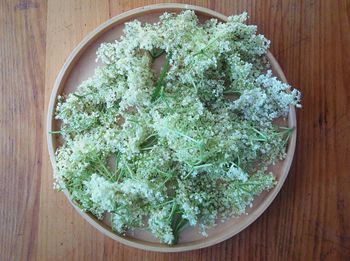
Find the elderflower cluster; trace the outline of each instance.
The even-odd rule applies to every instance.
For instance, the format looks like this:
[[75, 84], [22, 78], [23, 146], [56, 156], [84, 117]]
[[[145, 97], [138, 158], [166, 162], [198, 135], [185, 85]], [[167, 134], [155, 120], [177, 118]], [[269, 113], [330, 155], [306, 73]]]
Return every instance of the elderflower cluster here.
[[[247, 14], [232, 16], [225, 22], [220, 22], [215, 19], [200, 23], [194, 12], [189, 10], [177, 14], [164, 13], [156, 24], [143, 24], [137, 20], [126, 23], [123, 37], [113, 43], [103, 43], [96, 54], [101, 63], [92, 77], [79, 85], [76, 92], [59, 97], [55, 118], [61, 122], [59, 133], [64, 142], [56, 151], [55, 182], [57, 187], [68, 191], [71, 197], [83, 210], [91, 213], [102, 219], [106, 213], [110, 213], [113, 230], [124, 235], [129, 229], [146, 229], [165, 244], [176, 244], [185, 226], [198, 226], [205, 237], [207, 229], [216, 225], [218, 219], [225, 219], [243, 214], [258, 194], [273, 187], [276, 181], [272, 173], [266, 172], [268, 166], [284, 158], [289, 136], [293, 130], [276, 124], [276, 119], [288, 117], [290, 105], [300, 107], [300, 92], [272, 76], [266, 55], [270, 42], [262, 35], [257, 34], [256, 26], [246, 24]], [[164, 63], [159, 73], [153, 67], [157, 58]]]

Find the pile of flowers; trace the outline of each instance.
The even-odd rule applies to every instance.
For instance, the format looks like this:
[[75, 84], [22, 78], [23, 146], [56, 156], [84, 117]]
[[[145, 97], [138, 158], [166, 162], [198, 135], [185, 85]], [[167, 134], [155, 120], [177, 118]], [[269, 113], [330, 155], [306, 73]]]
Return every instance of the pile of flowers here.
[[[113, 229], [123, 235], [130, 229], [145, 229], [166, 244], [176, 244], [184, 226], [198, 226], [205, 237], [207, 229], [214, 226], [219, 219], [225, 219], [243, 214], [252, 203], [255, 196], [273, 187], [276, 182], [273, 174], [267, 171], [268, 166], [284, 158], [288, 139], [293, 130], [275, 124], [275, 119], [288, 117], [290, 105], [299, 106], [300, 92], [272, 76], [266, 55], [270, 42], [262, 35], [257, 34], [257, 26], [245, 24], [248, 14], [231, 16], [226, 23], [213, 19], [201, 24], [193, 11], [188, 10], [178, 14], [164, 13], [156, 24], [143, 24], [136, 20], [125, 24], [124, 35], [116, 43], [103, 43], [96, 54], [100, 63], [93, 76], [78, 87], [76, 92], [59, 97], [55, 118], [61, 122], [60, 134], [65, 142], [56, 150], [55, 183], [56, 188], [68, 191], [71, 197], [82, 209], [102, 219], [106, 213], [111, 213]], [[154, 68], [155, 59], [164, 59], [162, 69], [158, 73]]]

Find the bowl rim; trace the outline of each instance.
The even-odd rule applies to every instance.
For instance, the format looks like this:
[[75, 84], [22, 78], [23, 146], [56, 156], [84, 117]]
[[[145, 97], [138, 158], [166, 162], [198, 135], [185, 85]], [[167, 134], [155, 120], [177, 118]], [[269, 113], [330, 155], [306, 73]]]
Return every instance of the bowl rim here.
[[[262, 203], [258, 206], [256, 210], [247, 216], [243, 224], [236, 228], [217, 235], [212, 238], [206, 238], [208, 240], [171, 246], [159, 243], [153, 243], [135, 239], [131, 239], [124, 237], [112, 232], [108, 226], [99, 221], [91, 214], [82, 211], [71, 199], [67, 191], [63, 191], [69, 202], [82, 217], [90, 224], [105, 235], [128, 246], [150, 251], [165, 252], [180, 252], [199, 249], [211, 246], [219, 243], [232, 237], [240, 232], [257, 220], [271, 204], [281, 189], [288, 175], [293, 159], [295, 150], [297, 133], [297, 126], [296, 115], [294, 106], [290, 106], [288, 118], [289, 126], [295, 127], [288, 145], [287, 156], [284, 160], [281, 170], [282, 173], [276, 186], [271, 190]], [[111, 18], [97, 27], [86, 36], [83, 39], [72, 51], [57, 75], [51, 94], [48, 107], [46, 130], [48, 150], [53, 172], [55, 169], [55, 153], [53, 139], [53, 135], [49, 133], [52, 131], [57, 97], [75, 63], [89, 46], [104, 33], [116, 25], [128, 20], [134, 16], [156, 11], [184, 10], [189, 9], [218, 19], [223, 21], [227, 21], [228, 17], [220, 13], [207, 8], [193, 5], [176, 3], [164, 3], [145, 6], [129, 10]], [[286, 78], [280, 66], [274, 56], [268, 51], [267, 56], [272, 67], [283, 82], [287, 83]]]

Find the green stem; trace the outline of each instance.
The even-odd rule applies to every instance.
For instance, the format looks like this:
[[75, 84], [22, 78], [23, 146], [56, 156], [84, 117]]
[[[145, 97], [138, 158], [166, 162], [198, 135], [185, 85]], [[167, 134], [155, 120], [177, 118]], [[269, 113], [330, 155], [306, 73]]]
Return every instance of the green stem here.
[[181, 213], [175, 216], [175, 220], [173, 224], [174, 243], [175, 244], [177, 243], [179, 239], [180, 233], [188, 222], [187, 220], [182, 217]]
[[241, 95], [241, 92], [237, 90], [232, 90], [230, 89], [223, 92], [224, 95], [237, 94]]
[[160, 207], [171, 203], [176, 199], [171, 199], [173, 200], [170, 200], [166, 202], [161, 203], [157, 205], [156, 206], [156, 207]]
[[192, 171], [189, 171], [184, 178], [185, 179], [187, 179], [190, 175], [191, 174], [193, 173], [193, 169]]
[[156, 50], [153, 50], [149, 52], [152, 58], [155, 59], [161, 56], [165, 51], [161, 49], [159, 51], [158, 49], [158, 53]]
[[171, 210], [169, 218], [172, 218], [176, 210], [177, 204], [175, 200], [173, 203], [172, 210]]
[[134, 175], [134, 174], [127, 162], [124, 156], [123, 159], [123, 160], [127, 170], [131, 176], [132, 178]]
[[47, 133], [52, 134], [62, 134], [62, 131], [50, 131]]
[[79, 95], [75, 93], [72, 93], [72, 95], [80, 99], [84, 98], [84, 96]]
[[169, 68], [170, 63], [170, 59], [171, 58], [167, 57], [164, 65], [161, 71], [160, 76], [157, 82], [154, 90], [152, 94], [151, 101], [153, 102], [160, 98], [161, 97], [164, 90], [163, 91], [164, 85], [164, 80], [166, 76], [166, 74]]
[[193, 169], [197, 169], [205, 167], [209, 167], [213, 165], [214, 164], [208, 163], [206, 164], [198, 165], [193, 167]]

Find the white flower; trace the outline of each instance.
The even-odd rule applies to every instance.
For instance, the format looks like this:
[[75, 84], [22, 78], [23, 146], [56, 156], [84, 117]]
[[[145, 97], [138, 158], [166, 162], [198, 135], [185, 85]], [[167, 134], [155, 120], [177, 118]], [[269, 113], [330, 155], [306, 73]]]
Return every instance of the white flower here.
[[91, 199], [94, 203], [99, 205], [100, 207], [106, 211], [110, 211], [114, 210], [116, 201], [116, 197], [117, 189], [116, 185], [108, 181], [104, 178], [99, 176], [96, 174], [92, 174], [91, 179], [90, 181], [83, 183], [85, 184], [87, 193], [91, 195]]
[[244, 182], [248, 180], [248, 174], [246, 173], [241, 169], [240, 168], [233, 165], [232, 164], [226, 175], [230, 178], [237, 179]]

